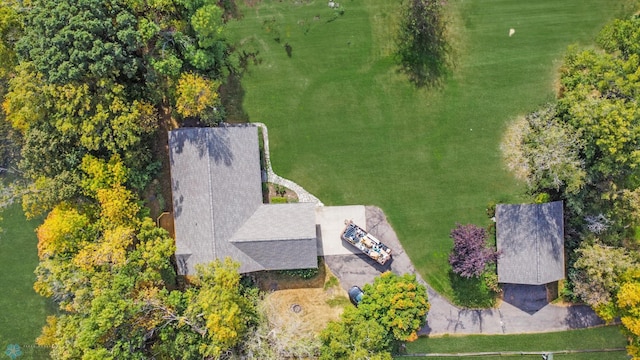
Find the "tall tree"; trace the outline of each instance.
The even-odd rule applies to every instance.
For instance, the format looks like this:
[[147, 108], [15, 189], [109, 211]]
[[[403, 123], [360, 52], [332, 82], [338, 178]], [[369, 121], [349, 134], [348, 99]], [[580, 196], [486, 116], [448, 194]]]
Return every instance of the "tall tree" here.
[[22, 63], [17, 74], [10, 82], [10, 90], [2, 104], [8, 118], [24, 137], [20, 166], [26, 178], [33, 181], [32, 190], [25, 199], [24, 206], [29, 215], [35, 215], [51, 209], [57, 202], [71, 200], [79, 195], [78, 182], [70, 180], [78, 178], [78, 167], [84, 155], [90, 153], [107, 158], [116, 155], [120, 156], [132, 173], [129, 179], [129, 185], [139, 190], [147, 184], [152, 163], [149, 140], [155, 130], [158, 119], [155, 107], [143, 100], [128, 100], [124, 86], [103, 80], [97, 84], [67, 84], [63, 85], [47, 84], [28, 63]]
[[574, 284], [574, 292], [597, 311], [600, 316], [608, 321], [612, 320], [615, 314], [611, 313], [611, 303], [619, 289], [622, 275], [624, 274], [634, 266], [634, 260], [625, 249], [601, 245], [596, 243], [592, 245], [583, 245], [578, 251], [579, 257], [574, 266], [576, 271], [571, 273], [571, 279]]
[[441, 0], [407, 0], [402, 3], [401, 21], [397, 41], [397, 55], [402, 70], [409, 78], [412, 83], [419, 87], [431, 85], [438, 83], [446, 72], [449, 60], [449, 47], [446, 37], [446, 29]]
[[[136, 192], [144, 188], [155, 168], [151, 158], [151, 142], [159, 121], [158, 110], [168, 113], [176, 102], [178, 80], [184, 72], [205, 80], [211, 92], [201, 99], [196, 92], [191, 102], [205, 107], [198, 116], [207, 116], [216, 98], [216, 85], [225, 68], [227, 48], [223, 38], [222, 13], [214, 0], [191, 1], [173, 0], [150, 1], [92, 0], [33, 0], [15, 7], [4, 1], [0, 7], [0, 85], [7, 92], [2, 105], [8, 121], [23, 139], [20, 168], [31, 183], [22, 204], [29, 216], [49, 213], [38, 231], [40, 262], [36, 270], [35, 291], [53, 299], [62, 312], [48, 319], [38, 343], [51, 346], [54, 359], [97, 359], [188, 358], [216, 357], [234, 346], [252, 323], [252, 303], [242, 292], [236, 266], [225, 263], [209, 267], [185, 289], [169, 291], [167, 287], [175, 276], [170, 260], [175, 250], [172, 239], [147, 216]], [[5, 85], [7, 74], [12, 76]]]
[[86, 160], [89, 176], [103, 178], [85, 182], [87, 194], [97, 199], [97, 205], [88, 202], [80, 207], [56, 207], [38, 229], [40, 263], [36, 270], [37, 280], [34, 287], [40, 294], [53, 298], [64, 312], [55, 318], [50, 318], [38, 343], [52, 346], [52, 357], [58, 359], [87, 358], [141, 358], [147, 347], [148, 325], [154, 318], [143, 310], [149, 296], [153, 298], [164, 286], [163, 274], [173, 271], [169, 260], [175, 249], [172, 240], [164, 230], [157, 228], [152, 220], [144, 216], [133, 194], [121, 186], [121, 165], [115, 161], [109, 166], [105, 164], [91, 164], [95, 159]]
[[341, 320], [336, 322], [330, 322], [320, 335], [322, 342], [320, 360], [343, 359], [347, 359], [351, 360], [362, 359], [371, 359], [388, 360], [392, 359], [389, 350], [391, 346], [387, 331], [383, 326], [374, 319], [365, 319], [363, 315], [356, 309], [352, 308], [347, 308], [341, 317]]
[[220, 79], [227, 64], [228, 51], [224, 36], [223, 14], [216, 1], [208, 0], [187, 2], [176, 0], [168, 0], [159, 2], [133, 2], [132, 6], [139, 19], [138, 35], [142, 43], [140, 50], [146, 72], [145, 79], [149, 96], [159, 102], [163, 102], [172, 98], [178, 78], [184, 73], [191, 72], [199, 74], [209, 79]]
[[201, 323], [202, 335], [207, 339], [206, 346], [201, 346], [202, 356], [220, 357], [221, 354], [239, 343], [252, 323], [255, 316], [255, 311], [252, 304], [242, 295], [240, 284], [240, 276], [237, 272], [240, 265], [227, 257], [224, 262], [215, 261], [205, 266], [201, 266], [197, 271], [197, 278], [193, 285], [199, 288], [197, 294], [186, 309], [186, 315], [195, 321]]
[[55, 0], [33, 0], [26, 18], [24, 36], [18, 41], [16, 47], [22, 58], [32, 60], [39, 73], [44, 74], [48, 82], [59, 84], [83, 80], [117, 79], [125, 82], [133, 80], [142, 75], [140, 60], [136, 55], [138, 38], [136, 29], [137, 19], [127, 7], [125, 2], [113, 0], [85, 0], [81, 1]]
[[[30, 3], [30, 12], [24, 12], [24, 32], [15, 45], [20, 63], [10, 84], [3, 108], [12, 124], [25, 138], [21, 166], [26, 178], [34, 182], [23, 204], [30, 216], [52, 209], [58, 201], [68, 201], [79, 196], [78, 189], [70, 179], [76, 179], [78, 162], [87, 153], [106, 159], [118, 153], [131, 171], [127, 185], [139, 190], [145, 187], [157, 165], [152, 162], [149, 149], [150, 140], [159, 120], [156, 109], [169, 110], [175, 102], [177, 81], [184, 71], [213, 81], [222, 75], [226, 59], [226, 45], [222, 36], [223, 23], [222, 14], [214, 1], [185, 2], [177, 0], [155, 2], [110, 0], [106, 1], [88, 0], [79, 2], [69, 1], [36, 0]], [[213, 88], [210, 96], [197, 99], [205, 108], [200, 115], [205, 118], [215, 112], [211, 104], [216, 94]], [[38, 142], [57, 144], [43, 147], [35, 146]], [[55, 151], [40, 151], [48, 147]]]
[[368, 284], [363, 287], [364, 295], [357, 308], [350, 308], [345, 311], [338, 322], [331, 322], [320, 336], [322, 342], [320, 359], [344, 358], [351, 359], [367, 358], [378, 359], [391, 359], [390, 350], [397, 341], [414, 341], [417, 337], [417, 332], [426, 322], [426, 316], [430, 306], [427, 297], [426, 287], [418, 282], [415, 275], [406, 274], [401, 276], [386, 271], [380, 276], [375, 278], [373, 284]]
[[80, 2], [69, 1], [37, 0], [31, 3], [30, 10], [26, 14], [24, 35], [17, 42], [16, 48], [21, 61], [32, 61], [36, 72], [44, 75], [46, 82], [59, 85], [81, 82], [97, 84], [101, 80], [125, 85], [130, 94], [137, 96], [143, 93], [159, 103], [169, 95], [181, 73], [191, 71], [203, 74], [209, 78], [220, 78], [226, 64], [227, 48], [223, 35], [222, 11], [213, 0], [187, 2], [178, 0], [154, 1], [127, 1], [111, 0], [107, 1], [87, 0]]
[[177, 112], [184, 118], [195, 117], [200, 119], [205, 123], [213, 125], [216, 119], [217, 106], [219, 106], [219, 97], [217, 92], [219, 85], [217, 82], [192, 73], [185, 73], [179, 78], [176, 90], [177, 94], [176, 105]]
[[637, 267], [627, 272], [622, 279], [622, 283], [617, 294], [616, 304], [619, 311], [617, 315], [619, 316], [629, 340], [627, 351], [634, 359], [640, 358], [640, 268]]
[[[5, 2], [0, 2], [0, 98], [5, 96], [8, 86], [7, 81], [13, 72], [17, 62], [17, 58], [14, 48], [15, 43], [22, 34], [22, 24], [20, 15], [14, 8]], [[18, 157], [20, 144], [21, 140], [17, 132], [12, 129], [10, 124], [6, 120], [4, 114], [0, 112], [0, 174], [15, 166]]]
[[578, 131], [560, 119], [553, 104], [545, 108], [518, 119], [509, 126], [502, 141], [501, 146], [507, 166], [517, 178], [526, 182], [532, 192], [548, 191], [574, 193], [579, 192], [584, 185], [586, 174], [584, 167], [584, 162], [579, 156], [583, 148], [583, 142]]
[[3, 1], [0, 5], [0, 78], [3, 82], [9, 74], [13, 72], [13, 68], [16, 64], [17, 58], [15, 51], [15, 44], [22, 35], [23, 31], [23, 25], [21, 15], [9, 2]]
[[254, 297], [239, 283], [240, 277], [237, 271], [239, 265], [227, 258], [223, 261], [216, 261], [198, 268], [196, 276], [185, 291], [161, 291], [157, 296], [147, 299], [144, 305], [145, 311], [154, 315], [148, 327], [154, 335], [154, 341], [148, 347], [149, 351], [161, 358], [221, 358], [223, 354], [230, 353], [244, 338], [247, 332], [256, 322], [256, 311]]

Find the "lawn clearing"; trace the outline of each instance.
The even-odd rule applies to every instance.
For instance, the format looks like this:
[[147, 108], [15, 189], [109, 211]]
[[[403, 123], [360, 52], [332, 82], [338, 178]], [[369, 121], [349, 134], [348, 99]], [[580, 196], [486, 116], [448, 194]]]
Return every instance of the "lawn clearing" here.
[[453, 293], [449, 282], [447, 257], [453, 243], [447, 236], [457, 222], [487, 225], [485, 209], [489, 201], [504, 202], [527, 201], [522, 184], [517, 183], [503, 168], [499, 151], [499, 144], [505, 124], [511, 119], [535, 109], [554, 98], [554, 81], [558, 65], [568, 45], [573, 43], [590, 44], [601, 27], [615, 15], [621, 15], [631, 0], [542, 0], [526, 2], [509, 0], [447, 1], [447, 10], [451, 15], [451, 32], [455, 39], [455, 70], [439, 89], [416, 90], [397, 72], [392, 58], [393, 34], [397, 22], [398, 2], [382, 0], [356, 0], [341, 2], [339, 10], [329, 8], [326, 1], [303, 1], [263, 1], [241, 6], [242, 20], [229, 23], [227, 33], [242, 49], [257, 54], [259, 64], [250, 66], [242, 81], [245, 89], [244, 107], [251, 121], [264, 122], [269, 126], [273, 168], [279, 174], [296, 181], [328, 205], [371, 204], [383, 208], [415, 266], [436, 290], [451, 298]]
[[35, 339], [39, 336], [47, 314], [51, 312], [52, 308], [47, 300], [34, 292], [33, 285], [35, 279], [34, 270], [38, 264], [37, 249], [37, 239], [34, 230], [41, 221], [41, 219], [27, 221], [19, 204], [14, 204], [2, 212], [2, 220], [0, 226], [3, 230], [0, 234], [0, 286], [2, 292], [0, 299], [0, 352], [4, 353], [8, 345], [15, 344], [20, 346], [23, 359], [44, 359], [48, 358], [49, 349], [35, 346]]
[[[546, 351], [624, 348], [627, 344], [619, 326], [609, 326], [589, 329], [574, 330], [556, 333], [485, 336], [481, 335], [465, 336], [451, 336], [435, 338], [421, 338], [411, 343], [406, 344], [406, 354], [435, 353], [458, 353], [481, 352], [518, 351], [529, 352]], [[553, 355], [555, 359], [578, 359], [582, 360], [591, 359], [629, 359], [625, 351], [604, 353], [566, 354]], [[506, 358], [531, 359], [539, 359], [541, 356], [516, 356], [478, 357], [482, 359]], [[472, 359], [477, 357], [447, 357], [446, 359]], [[431, 357], [428, 359], [445, 359], [444, 357]]]

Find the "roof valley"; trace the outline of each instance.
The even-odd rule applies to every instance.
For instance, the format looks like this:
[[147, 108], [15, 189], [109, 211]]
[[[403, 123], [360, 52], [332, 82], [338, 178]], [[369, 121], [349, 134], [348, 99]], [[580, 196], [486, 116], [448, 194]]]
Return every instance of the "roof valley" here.
[[262, 270], [285, 269], [297, 269], [317, 267], [317, 254], [315, 214], [315, 205], [311, 203], [283, 204], [264, 204], [262, 199], [259, 144], [257, 128], [252, 126], [243, 127], [185, 128], [170, 131], [172, 192], [177, 249], [191, 249], [189, 257], [184, 259], [184, 266], [178, 269], [180, 275], [195, 274], [195, 264], [204, 263], [229, 256], [241, 264], [239, 271], [243, 273]]

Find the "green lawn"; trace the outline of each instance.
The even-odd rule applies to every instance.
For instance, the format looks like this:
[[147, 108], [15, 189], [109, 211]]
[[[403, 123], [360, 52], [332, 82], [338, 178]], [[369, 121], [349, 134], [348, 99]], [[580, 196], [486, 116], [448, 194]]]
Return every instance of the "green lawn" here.
[[[590, 329], [575, 330], [558, 333], [488, 336], [478, 335], [470, 336], [431, 338], [421, 338], [407, 345], [407, 354], [446, 353], [517, 351], [529, 352], [569, 350], [602, 349], [624, 348], [627, 343], [618, 326], [610, 326]], [[555, 359], [628, 359], [625, 351], [606, 353], [562, 354], [554, 355]], [[480, 357], [484, 359], [500, 358], [539, 359], [539, 356], [519, 356], [512, 356]], [[473, 359], [469, 357], [447, 357], [446, 359]], [[430, 357], [430, 359], [445, 359], [444, 357]]]
[[35, 339], [39, 335], [47, 314], [51, 309], [48, 301], [34, 292], [33, 285], [35, 279], [34, 270], [38, 264], [37, 249], [37, 239], [34, 230], [42, 219], [27, 221], [24, 216], [19, 204], [11, 206], [1, 214], [3, 219], [0, 226], [3, 230], [0, 234], [0, 285], [1, 293], [0, 304], [0, 356], [5, 357], [4, 352], [9, 344], [15, 344], [21, 347], [23, 356], [19, 358], [32, 359], [39, 359], [48, 358], [48, 349], [35, 347]]
[[[486, 225], [485, 207], [491, 201], [506, 202], [527, 201], [522, 184], [517, 183], [502, 167], [499, 144], [505, 124], [514, 117], [533, 110], [554, 98], [554, 76], [569, 43], [589, 44], [603, 25], [614, 16], [624, 13], [622, 5], [630, 0], [539, 0], [526, 2], [513, 0], [447, 0], [456, 65], [452, 75], [438, 89], [417, 91], [396, 71], [392, 56], [394, 27], [399, 2], [384, 0], [341, 0], [342, 15], [329, 8], [326, 1], [305, 0], [287, 1], [264, 1], [251, 7], [242, 6], [243, 20], [229, 23], [227, 35], [245, 50], [258, 52], [259, 65], [250, 67], [242, 82], [245, 92], [243, 106], [251, 121], [265, 122], [269, 127], [273, 165], [276, 172], [297, 182], [320, 198], [326, 205], [373, 204], [384, 210], [416, 267], [433, 288], [452, 298], [447, 259], [452, 243], [447, 235], [456, 222]], [[285, 50], [285, 43], [291, 46], [291, 58]], [[511, 27], [517, 32], [511, 37], [507, 36]]]

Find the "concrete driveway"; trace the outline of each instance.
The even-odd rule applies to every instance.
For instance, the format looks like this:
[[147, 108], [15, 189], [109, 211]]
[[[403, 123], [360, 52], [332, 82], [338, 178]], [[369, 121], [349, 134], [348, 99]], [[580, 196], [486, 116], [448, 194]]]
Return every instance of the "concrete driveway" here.
[[[389, 270], [397, 274], [412, 273], [427, 287], [431, 306], [425, 327], [420, 331], [420, 335], [438, 336], [448, 334], [509, 334], [558, 331], [602, 325], [603, 321], [587, 306], [559, 306], [540, 301], [539, 296], [531, 299], [517, 297], [525, 296], [527, 292], [532, 291], [537, 294], [536, 289], [523, 290], [518, 288], [509, 287], [505, 289], [505, 299], [510, 302], [503, 301], [494, 309], [464, 309], [454, 306], [430, 287], [420, 278], [380, 208], [367, 206], [365, 210], [365, 221], [361, 222], [353, 218], [357, 224], [366, 224], [366, 229], [393, 250], [393, 261], [383, 267], [379, 265], [365, 255], [352, 252], [329, 251], [325, 257], [325, 261], [331, 270], [339, 279], [342, 287], [346, 290], [354, 285], [362, 286], [366, 283], [372, 283], [374, 278], [383, 272]], [[333, 249], [336, 240], [332, 240], [328, 247]], [[344, 223], [342, 218], [338, 238]], [[324, 229], [323, 237], [328, 236]], [[349, 245], [344, 243], [345, 248]]]
[[[336, 253], [325, 256], [325, 261], [333, 273], [338, 277], [343, 288], [347, 290], [354, 285], [362, 286], [366, 283], [371, 283], [375, 277], [386, 271], [392, 271], [397, 274], [412, 273], [416, 273], [415, 269], [399, 242], [395, 233], [386, 220], [383, 212], [377, 207], [362, 206], [363, 216], [360, 220], [353, 219], [356, 224], [367, 228], [365, 229], [392, 249], [392, 260], [383, 266], [382, 266], [345, 242], [338, 237], [343, 247], [348, 247], [350, 252]], [[345, 227], [343, 223], [341, 230]]]
[[364, 224], [366, 221], [365, 206], [359, 205], [351, 206], [322, 206], [316, 207], [316, 225], [318, 241], [318, 253], [323, 256], [348, 255], [358, 254], [359, 250], [342, 240], [340, 236], [345, 227], [345, 220], [352, 220], [357, 224]]

